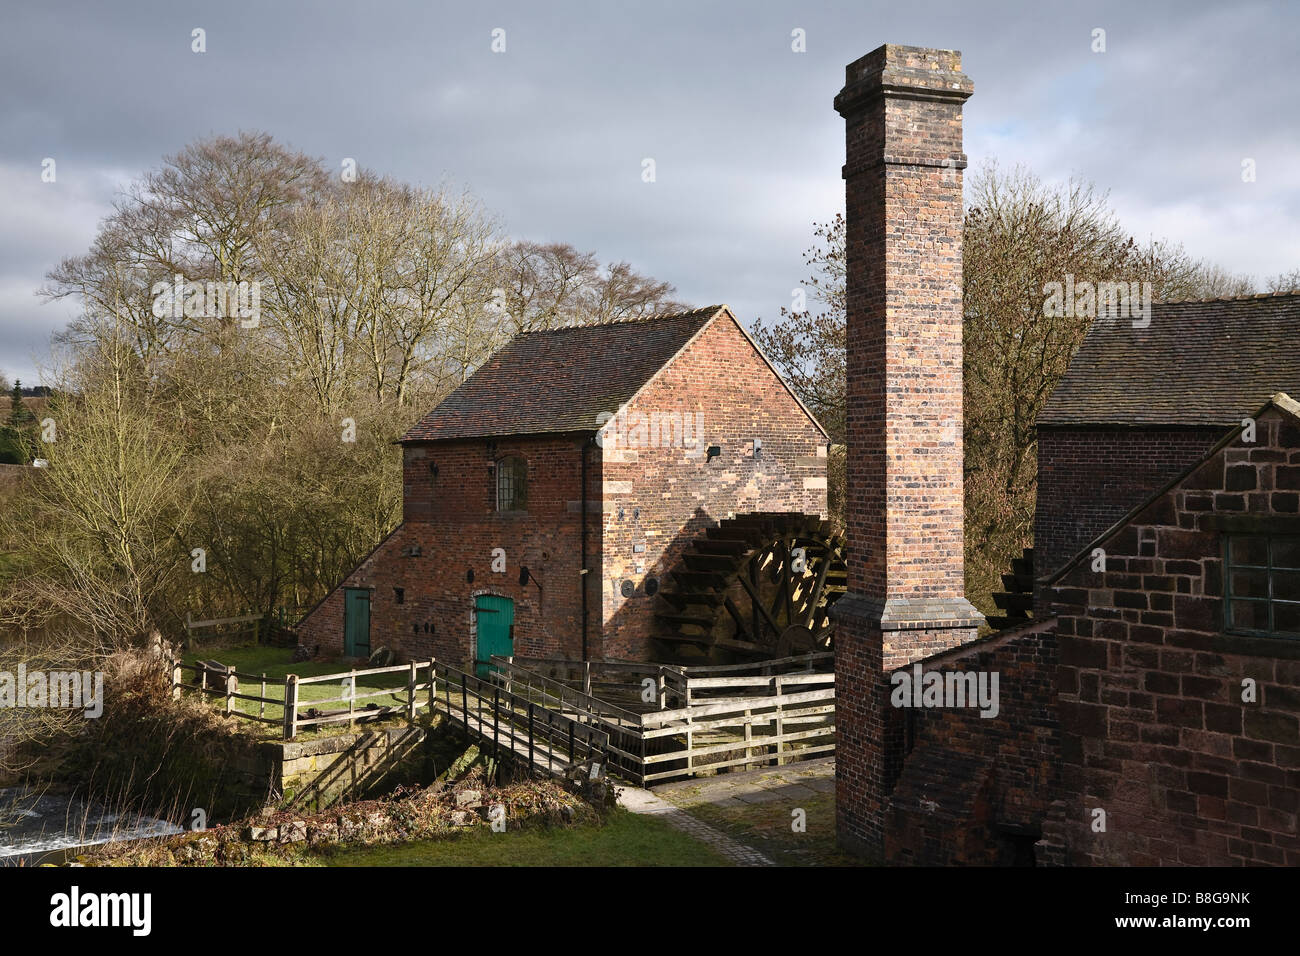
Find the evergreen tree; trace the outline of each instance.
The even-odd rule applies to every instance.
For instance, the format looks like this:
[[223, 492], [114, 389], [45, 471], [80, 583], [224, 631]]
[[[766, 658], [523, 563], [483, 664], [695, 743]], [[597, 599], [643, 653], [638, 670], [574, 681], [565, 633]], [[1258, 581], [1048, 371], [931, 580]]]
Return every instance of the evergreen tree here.
[[19, 380], [15, 380], [11, 393], [11, 406], [9, 420], [9, 425], [13, 428], [18, 429], [30, 415], [26, 410], [23, 403], [21, 385]]

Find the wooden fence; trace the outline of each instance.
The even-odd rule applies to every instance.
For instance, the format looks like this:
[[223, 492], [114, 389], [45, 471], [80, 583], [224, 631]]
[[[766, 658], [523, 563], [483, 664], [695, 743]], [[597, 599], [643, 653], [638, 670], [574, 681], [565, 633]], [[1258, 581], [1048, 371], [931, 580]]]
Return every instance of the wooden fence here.
[[[480, 742], [499, 761], [503, 755], [525, 761], [532, 770], [560, 776], [576, 763], [592, 759], [606, 764], [610, 742], [607, 730], [589, 720], [580, 720], [513, 691], [500, 679], [484, 680], [432, 660], [306, 677], [289, 674], [281, 681], [267, 681], [265, 674], [253, 675], [207, 663], [173, 662], [172, 687], [174, 697], [188, 690], [220, 701], [225, 713], [232, 717], [280, 727], [282, 739], [290, 741], [306, 730], [347, 722], [349, 729], [357, 723], [403, 716], [409, 725], [423, 709], [438, 709]], [[340, 694], [305, 697], [303, 689], [337, 683]], [[357, 688], [359, 679], [371, 685], [404, 675], [389, 686]], [[243, 692], [241, 682], [258, 684], [260, 694]], [[236, 705], [241, 700], [257, 705], [256, 713]], [[376, 703], [386, 697], [396, 703]]]
[[[436, 693], [437, 679], [434, 660], [423, 662], [412, 661], [407, 664], [347, 671], [334, 674], [300, 677], [290, 674], [285, 679], [284, 692], [283, 731], [285, 740], [294, 739], [300, 730], [347, 721], [350, 730], [359, 719], [374, 720], [402, 714], [409, 723], [414, 721], [419, 711], [432, 706]], [[379, 688], [357, 693], [357, 676], [367, 679], [405, 673], [407, 679], [403, 685]], [[337, 682], [345, 690], [337, 696], [301, 700], [302, 687]], [[347, 704], [347, 709], [322, 710], [319, 705]], [[381, 698], [399, 699], [398, 703], [381, 706], [374, 702]], [[310, 704], [303, 717], [298, 714], [304, 703]], [[358, 707], [363, 700], [372, 702]], [[422, 670], [426, 680], [419, 680]], [[422, 701], [419, 696], [423, 691], [426, 695]]]
[[[192, 690], [205, 697], [221, 698], [224, 702], [224, 712], [228, 715], [267, 724], [280, 724], [282, 717], [266, 717], [268, 703], [277, 709], [282, 708], [282, 698], [267, 697], [267, 679], [265, 674], [255, 675], [239, 672], [231, 668], [218, 668], [205, 663], [188, 664], [176, 659], [172, 667], [172, 696], [178, 699], [184, 690]], [[260, 693], [256, 695], [238, 692], [240, 681], [259, 684]], [[257, 715], [247, 712], [234, 706], [238, 699], [258, 704]], [[192, 680], [187, 683], [184, 679], [186, 670], [192, 674]]]
[[[291, 740], [304, 730], [347, 721], [350, 728], [360, 721], [382, 719], [401, 714], [413, 722], [418, 712], [430, 706], [437, 685], [434, 660], [386, 667], [359, 669], [330, 674], [301, 677], [291, 674], [280, 680], [268, 681], [265, 674], [247, 674], [209, 662], [186, 663], [176, 659], [172, 669], [172, 690], [174, 698], [188, 690], [223, 701], [224, 712], [232, 717], [281, 727], [283, 740]], [[303, 688], [324, 685], [337, 682], [341, 693], [325, 696], [304, 696]], [[406, 674], [406, 681], [396, 681], [386, 686], [357, 689], [358, 677], [370, 684], [377, 683], [375, 679], [397, 674]], [[257, 704], [257, 712], [235, 705], [238, 700]], [[250, 693], [245, 689], [252, 684], [258, 685], [259, 694]], [[381, 706], [376, 702], [385, 698], [392, 701]]]
[[235, 616], [202, 620], [194, 620], [187, 611], [185, 623], [186, 637], [189, 643], [214, 642], [228, 643], [234, 640], [243, 640], [251, 637], [256, 643], [287, 643], [293, 636], [288, 629], [294, 610], [282, 606], [269, 613], [246, 613]]
[[458, 670], [438, 665], [444, 695], [439, 707], [469, 734], [482, 741], [481, 752], [490, 744], [493, 761], [499, 762], [503, 753], [512, 754], [527, 767], [560, 777], [575, 764], [590, 760], [604, 764], [608, 759], [610, 739], [604, 728], [537, 703], [506, 689], [498, 680], [485, 680]]
[[[614, 662], [597, 663], [492, 657], [496, 670], [485, 680], [433, 660], [305, 677], [287, 675], [281, 682], [208, 664], [173, 662], [173, 695], [189, 690], [217, 700], [229, 716], [279, 727], [282, 739], [291, 740], [306, 730], [397, 717], [413, 722], [420, 711], [435, 707], [500, 753], [502, 747], [552, 772], [599, 752], [618, 775], [641, 786], [703, 772], [769, 766], [834, 753], [834, 673], [826, 668], [829, 654], [814, 654], [748, 665], [692, 667]], [[337, 683], [338, 694], [311, 692]]]
[[[593, 669], [609, 669], [612, 662], [586, 665], [582, 662], [496, 657], [491, 661], [499, 670], [494, 678], [524, 698], [608, 732], [610, 765], [623, 777], [641, 785], [722, 769], [762, 767], [834, 753], [834, 674], [827, 666], [832, 656], [825, 652], [748, 665], [678, 667], [642, 664], [619, 665], [618, 672], [641, 680], [621, 685], [618, 705], [591, 692], [602, 684], [589, 678]], [[534, 670], [540, 663], [549, 673]]]
[[580, 661], [560, 659], [512, 656], [509, 661], [535, 675], [541, 675], [575, 688], [581, 688], [583, 693], [611, 704], [625, 703], [630, 709], [638, 710], [637, 702], [644, 700], [648, 680], [654, 689], [658, 706], [665, 707], [674, 702], [679, 703], [684, 699], [686, 672], [682, 667], [649, 663], [616, 661]]

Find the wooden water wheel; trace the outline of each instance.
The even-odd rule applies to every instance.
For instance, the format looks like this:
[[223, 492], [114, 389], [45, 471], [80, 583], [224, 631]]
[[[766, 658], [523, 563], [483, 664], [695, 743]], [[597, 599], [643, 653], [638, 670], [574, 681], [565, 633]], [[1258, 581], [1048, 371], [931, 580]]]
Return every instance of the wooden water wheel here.
[[669, 575], [671, 583], [660, 593], [662, 602], [656, 616], [660, 649], [666, 663], [744, 662], [783, 657], [831, 648], [832, 627], [828, 610], [848, 588], [843, 537], [835, 534], [829, 520], [797, 513], [751, 513], [728, 518], [692, 542]]

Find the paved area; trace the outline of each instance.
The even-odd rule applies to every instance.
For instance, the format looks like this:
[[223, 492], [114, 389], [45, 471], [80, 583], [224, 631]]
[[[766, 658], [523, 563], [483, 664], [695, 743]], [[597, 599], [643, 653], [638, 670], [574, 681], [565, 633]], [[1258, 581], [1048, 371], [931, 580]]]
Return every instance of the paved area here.
[[724, 808], [780, 804], [797, 807], [811, 798], [834, 792], [834, 757], [829, 757], [759, 770], [702, 777], [656, 786], [653, 791], [630, 787], [623, 788], [621, 803], [632, 812], [659, 815], [675, 827], [711, 846], [740, 866], [770, 866], [776, 863], [758, 850], [739, 841], [694, 816], [680, 805], [695, 806], [706, 804]]
[[773, 866], [775, 862], [751, 847], [737, 841], [648, 790], [627, 786], [621, 788], [620, 802], [625, 808], [634, 813], [658, 816], [674, 827], [710, 846], [736, 864], [742, 866]]
[[834, 792], [834, 757], [827, 757], [764, 769], [694, 778], [657, 786], [654, 793], [675, 804], [711, 804], [722, 807], [781, 802], [797, 808], [801, 799]]

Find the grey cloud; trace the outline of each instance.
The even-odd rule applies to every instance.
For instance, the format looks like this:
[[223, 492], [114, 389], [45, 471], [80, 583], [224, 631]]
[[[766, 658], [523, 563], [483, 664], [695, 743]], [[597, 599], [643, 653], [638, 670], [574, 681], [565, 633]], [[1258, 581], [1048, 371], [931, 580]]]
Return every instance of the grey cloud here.
[[[51, 310], [11, 290], [36, 286], [60, 257], [84, 251], [117, 186], [200, 135], [257, 128], [336, 165], [344, 156], [411, 182], [461, 184], [482, 198], [514, 236], [571, 242], [676, 283], [682, 298], [701, 303], [728, 300], [744, 318], [774, 317], [800, 277], [812, 222], [833, 216], [841, 201], [842, 124], [830, 106], [847, 63], [885, 41], [960, 48], [977, 89], [965, 116], [971, 161], [1027, 162], [1047, 180], [1078, 173], [1111, 190], [1133, 232], [1167, 234], [1232, 269], [1263, 274], [1292, 267], [1300, 253], [1293, 236], [1300, 195], [1282, 170], [1294, 169], [1300, 138], [1292, 105], [1291, 64], [1300, 12], [1284, 2], [1222, 8], [1209, 3], [948, 4], [731, 2], [483, 4], [312, 2], [158, 3], [64, 3], [12, 6], [0, 32], [0, 369], [30, 377], [29, 352], [49, 335]], [[29, 188], [16, 193], [10, 170], [38, 172], [44, 155], [59, 159], [61, 199], [35, 209]], [[1261, 188], [1244, 192], [1232, 164], [1258, 152]], [[659, 182], [640, 183], [640, 159], [656, 158]], [[1092, 28], [1107, 29], [1108, 52], [1089, 52]], [[507, 29], [507, 53], [490, 53], [490, 30]], [[189, 52], [193, 27], [207, 30], [207, 54]], [[808, 53], [790, 52], [790, 30], [806, 29]]]

